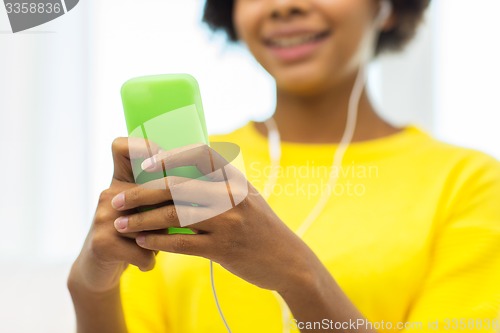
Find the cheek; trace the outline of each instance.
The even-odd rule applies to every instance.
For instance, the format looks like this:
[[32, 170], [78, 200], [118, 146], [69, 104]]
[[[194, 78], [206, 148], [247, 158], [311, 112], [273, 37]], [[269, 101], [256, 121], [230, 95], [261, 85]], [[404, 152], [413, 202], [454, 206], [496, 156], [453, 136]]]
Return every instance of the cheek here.
[[239, 1], [236, 1], [234, 5], [232, 19], [233, 24], [237, 37], [241, 39], [242, 31], [242, 23], [242, 14], [241, 5], [239, 5]]
[[360, 63], [369, 61], [373, 50], [375, 39], [375, 32], [372, 25], [373, 8], [371, 4], [376, 2], [368, 0], [341, 0], [333, 2], [329, 0], [318, 0], [316, 3], [318, 11], [322, 13], [324, 18], [333, 29], [333, 38], [331, 42], [331, 47], [327, 48], [330, 56], [335, 58], [334, 62], [339, 66], [357, 67]]
[[233, 22], [236, 33], [239, 39], [245, 43], [251, 42], [251, 36], [256, 35], [257, 29], [259, 22], [259, 16], [257, 4], [253, 3], [239, 1], [235, 1], [233, 12]]
[[267, 0], [257, 1], [246, 1], [236, 1], [233, 14], [233, 22], [236, 33], [239, 40], [246, 45], [246, 46], [255, 59], [269, 72], [271, 68], [269, 68], [268, 63], [265, 56], [266, 52], [261, 40], [262, 34], [262, 30], [266, 20], [264, 4]]

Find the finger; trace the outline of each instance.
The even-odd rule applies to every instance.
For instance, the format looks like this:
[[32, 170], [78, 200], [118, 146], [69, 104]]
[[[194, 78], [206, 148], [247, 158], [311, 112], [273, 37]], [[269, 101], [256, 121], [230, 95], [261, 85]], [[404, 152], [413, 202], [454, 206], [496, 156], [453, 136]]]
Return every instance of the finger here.
[[144, 161], [141, 166], [143, 170], [150, 172], [157, 172], [165, 169], [167, 170], [184, 166], [194, 166], [204, 175], [210, 175], [218, 178], [217, 181], [223, 181], [224, 179], [220, 173], [213, 174], [216, 171], [226, 166], [230, 163], [217, 152], [208, 146], [203, 144], [193, 144], [182, 147], [166, 151], [160, 151], [159, 153]]
[[160, 151], [160, 147], [152, 141], [140, 138], [129, 138], [121, 137], [114, 140], [112, 144], [112, 153], [114, 165], [114, 177], [118, 179], [130, 181], [132, 173], [130, 160], [132, 159], [147, 158], [145, 159], [152, 157]]
[[177, 212], [174, 205], [168, 205], [163, 207], [138, 213], [126, 216], [121, 216], [114, 221], [114, 225], [117, 231], [121, 233], [131, 233], [145, 231], [159, 230], [171, 227], [181, 227], [178, 219]]
[[120, 237], [121, 235], [122, 237], [130, 239], [135, 240], [135, 238], [140, 234], [138, 233], [120, 233]]
[[149, 158], [154, 155], [159, 153], [161, 148], [157, 144], [152, 141], [143, 138], [125, 137], [120, 137], [113, 140], [112, 146], [113, 156], [130, 159], [133, 158]]
[[95, 236], [90, 243], [92, 251], [96, 257], [105, 262], [122, 262], [129, 263], [144, 271], [152, 269], [155, 263], [155, 257], [154, 252], [137, 246], [136, 240], [134, 240], [123, 238], [118, 235], [112, 238], [100, 236]]
[[209, 258], [214, 248], [215, 248], [211, 240], [211, 236], [209, 234], [187, 235], [178, 234], [170, 235], [142, 234], [136, 238], [137, 244], [144, 249], [153, 250], [189, 255], [194, 255]]
[[132, 188], [122, 192], [113, 197], [111, 204], [114, 209], [122, 211], [136, 208], [144, 206], [156, 205], [173, 199], [166, 178], [161, 178]]
[[[146, 272], [151, 270], [155, 267], [156, 261], [156, 256], [157, 252], [148, 250], [147, 251], [136, 256], [132, 257], [129, 259], [129, 263], [139, 268], [141, 271]], [[134, 242], [136, 241], [132, 240], [130, 240]]]
[[222, 211], [200, 206], [182, 205], [168, 205], [155, 209], [127, 216], [123, 216], [116, 219], [114, 223], [114, 227], [119, 233], [124, 234], [148, 231], [163, 230], [172, 227], [186, 227], [195, 224], [200, 231], [205, 232], [213, 230], [214, 223], [207, 223], [197, 224], [199, 223], [211, 219], [223, 212]]
[[204, 206], [214, 205], [223, 200], [228, 200], [229, 192], [226, 182], [209, 182], [200, 180], [174, 176], [167, 177], [151, 181], [118, 194], [112, 200], [112, 205], [115, 209], [123, 211], [143, 206], [157, 205], [169, 201], [174, 200], [176, 204], [183, 203], [192, 203]]

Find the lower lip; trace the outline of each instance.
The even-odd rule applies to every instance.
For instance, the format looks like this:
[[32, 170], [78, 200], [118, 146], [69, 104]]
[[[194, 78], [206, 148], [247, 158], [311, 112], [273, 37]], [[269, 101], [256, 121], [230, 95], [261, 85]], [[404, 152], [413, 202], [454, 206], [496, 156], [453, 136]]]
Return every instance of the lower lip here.
[[294, 62], [303, 60], [311, 56], [320, 46], [325, 40], [329, 36], [326, 36], [319, 39], [295, 46], [289, 47], [283, 47], [269, 46], [270, 51], [274, 56], [282, 61], [287, 62]]

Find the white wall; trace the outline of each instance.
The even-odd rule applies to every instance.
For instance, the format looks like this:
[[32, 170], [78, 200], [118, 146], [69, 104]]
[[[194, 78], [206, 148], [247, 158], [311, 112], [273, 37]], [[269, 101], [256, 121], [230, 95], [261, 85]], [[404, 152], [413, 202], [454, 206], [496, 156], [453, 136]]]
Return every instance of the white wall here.
[[12, 34], [3, 5], [0, 5], [0, 120], [2, 127], [0, 134], [1, 156], [0, 228], [3, 236], [0, 242], [0, 331], [12, 333], [42, 332], [47, 333], [71, 332], [74, 320], [70, 298], [66, 290], [65, 282], [70, 262], [77, 254], [88, 225], [92, 206], [89, 202], [88, 169], [88, 85], [87, 38], [88, 16], [86, 4], [83, 2], [69, 13], [41, 27], [23, 33]]
[[433, 44], [433, 36], [436, 24], [436, 19], [433, 11], [428, 11], [422, 25], [414, 39], [402, 53], [388, 54], [382, 56], [375, 65], [376, 70], [373, 76], [374, 81], [371, 89], [377, 92], [377, 98], [381, 113], [397, 125], [412, 123], [417, 125], [430, 132], [434, 131], [434, 115], [436, 111], [434, 105], [435, 77], [437, 73], [433, 71], [435, 60]]
[[[0, 131], [0, 139], [4, 162], [1, 166], [3, 189], [0, 202], [0, 223], [2, 230], [8, 230], [8, 237], [0, 243], [0, 260], [21, 259], [32, 261], [49, 258], [53, 260], [68, 260], [79, 248], [75, 241], [83, 231], [84, 221], [88, 219], [88, 186], [82, 179], [87, 177], [87, 101], [88, 97], [87, 80], [87, 17], [85, 5], [80, 5], [67, 14], [37, 30], [15, 34], [5, 33], [0, 34], [0, 112], [4, 130]], [[5, 11], [0, 9], [0, 32], [10, 29]]]
[[500, 133], [499, 129], [500, 119], [500, 86], [498, 82], [500, 75], [500, 45], [499, 41], [500, 23], [497, 16], [500, 11], [500, 2], [495, 0], [478, 0], [473, 2], [464, 0], [436, 1], [436, 15], [439, 19], [436, 26], [434, 43], [436, 52], [436, 95], [435, 104], [438, 111], [435, 115], [435, 133], [440, 138], [460, 145], [482, 150], [500, 159]]

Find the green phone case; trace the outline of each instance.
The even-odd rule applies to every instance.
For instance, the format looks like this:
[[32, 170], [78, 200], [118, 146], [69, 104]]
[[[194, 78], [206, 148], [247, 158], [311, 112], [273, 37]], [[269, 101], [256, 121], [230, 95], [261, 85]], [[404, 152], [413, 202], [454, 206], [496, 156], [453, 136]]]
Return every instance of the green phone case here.
[[[168, 150], [195, 143], [209, 144], [204, 113], [198, 83], [190, 74], [168, 74], [133, 78], [124, 83], [121, 89], [121, 95], [129, 137], [144, 138], [156, 143], [164, 150]], [[192, 166], [181, 167], [161, 172], [143, 172], [140, 165], [144, 159], [132, 159], [132, 167], [136, 183], [143, 184], [149, 181], [171, 175], [193, 178], [197, 178], [201, 176], [198, 170]], [[189, 228], [169, 228], [169, 234], [174, 233], [193, 234]]]

